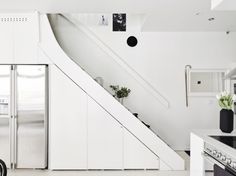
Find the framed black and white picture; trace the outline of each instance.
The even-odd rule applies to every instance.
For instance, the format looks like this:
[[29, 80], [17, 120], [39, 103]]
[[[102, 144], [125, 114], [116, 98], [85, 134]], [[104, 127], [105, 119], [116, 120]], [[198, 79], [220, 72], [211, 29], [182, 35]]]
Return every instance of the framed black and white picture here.
[[126, 14], [124, 13], [114, 13], [113, 16], [113, 31], [126, 31]]

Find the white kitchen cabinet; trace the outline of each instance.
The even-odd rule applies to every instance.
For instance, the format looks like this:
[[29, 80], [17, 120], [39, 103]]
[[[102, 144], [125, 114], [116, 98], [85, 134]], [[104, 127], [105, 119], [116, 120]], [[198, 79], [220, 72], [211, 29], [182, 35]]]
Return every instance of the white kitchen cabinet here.
[[0, 18], [1, 18], [0, 23], [0, 46], [1, 50], [0, 55], [0, 63], [3, 64], [8, 64], [13, 62], [14, 53], [14, 49], [13, 47], [14, 43], [13, 34], [13, 24], [10, 22], [6, 21], [4, 21], [8, 19], [1, 15]]
[[25, 14], [21, 13], [23, 14], [19, 14], [16, 16], [17, 20], [13, 23], [14, 25], [13, 29], [14, 33], [14, 63], [17, 64], [37, 64], [37, 47], [38, 37], [39, 35], [37, 21], [38, 21], [37, 14]]
[[154, 154], [135, 137], [129, 132], [125, 129], [124, 130], [124, 169], [159, 169], [159, 158]]
[[121, 125], [109, 114], [99, 105], [92, 99], [88, 97], [88, 169], [123, 169], [123, 130]]
[[10, 14], [0, 14], [0, 46], [1, 50], [0, 55], [0, 64], [37, 64], [37, 47], [39, 35], [38, 22], [38, 13], [18, 13], [14, 14], [8, 13]]
[[50, 147], [49, 154], [49, 164], [50, 169], [60, 170], [61, 169], [87, 169], [87, 95], [72, 81], [62, 72], [55, 66], [50, 66], [50, 118], [49, 127], [50, 131], [49, 146]]

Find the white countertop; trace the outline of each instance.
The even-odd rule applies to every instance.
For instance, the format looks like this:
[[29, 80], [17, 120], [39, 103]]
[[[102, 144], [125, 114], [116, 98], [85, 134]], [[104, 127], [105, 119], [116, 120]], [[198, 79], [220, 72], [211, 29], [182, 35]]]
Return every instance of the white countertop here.
[[225, 153], [235, 158], [236, 158], [236, 149], [232, 148], [233, 147], [228, 146], [225, 144], [220, 142], [215, 139], [210, 137], [211, 136], [236, 136], [236, 130], [235, 130], [231, 133], [222, 133], [220, 129], [214, 130], [193, 130], [192, 133], [198, 136], [204, 140], [204, 142], [205, 142], [211, 145]]

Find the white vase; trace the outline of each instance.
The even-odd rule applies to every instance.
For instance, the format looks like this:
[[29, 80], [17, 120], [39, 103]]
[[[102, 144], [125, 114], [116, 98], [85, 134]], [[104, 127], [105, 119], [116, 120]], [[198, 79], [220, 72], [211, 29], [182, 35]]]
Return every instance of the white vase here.
[[123, 105], [124, 103], [124, 98], [119, 98], [119, 102]]

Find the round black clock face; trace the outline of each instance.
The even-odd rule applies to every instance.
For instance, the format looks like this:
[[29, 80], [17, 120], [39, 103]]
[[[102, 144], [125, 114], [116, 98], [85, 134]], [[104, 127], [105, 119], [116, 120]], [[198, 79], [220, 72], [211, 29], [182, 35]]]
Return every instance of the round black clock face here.
[[128, 46], [133, 47], [135, 47], [137, 45], [138, 41], [136, 37], [132, 36], [130, 36], [129, 38], [128, 36], [127, 42]]

